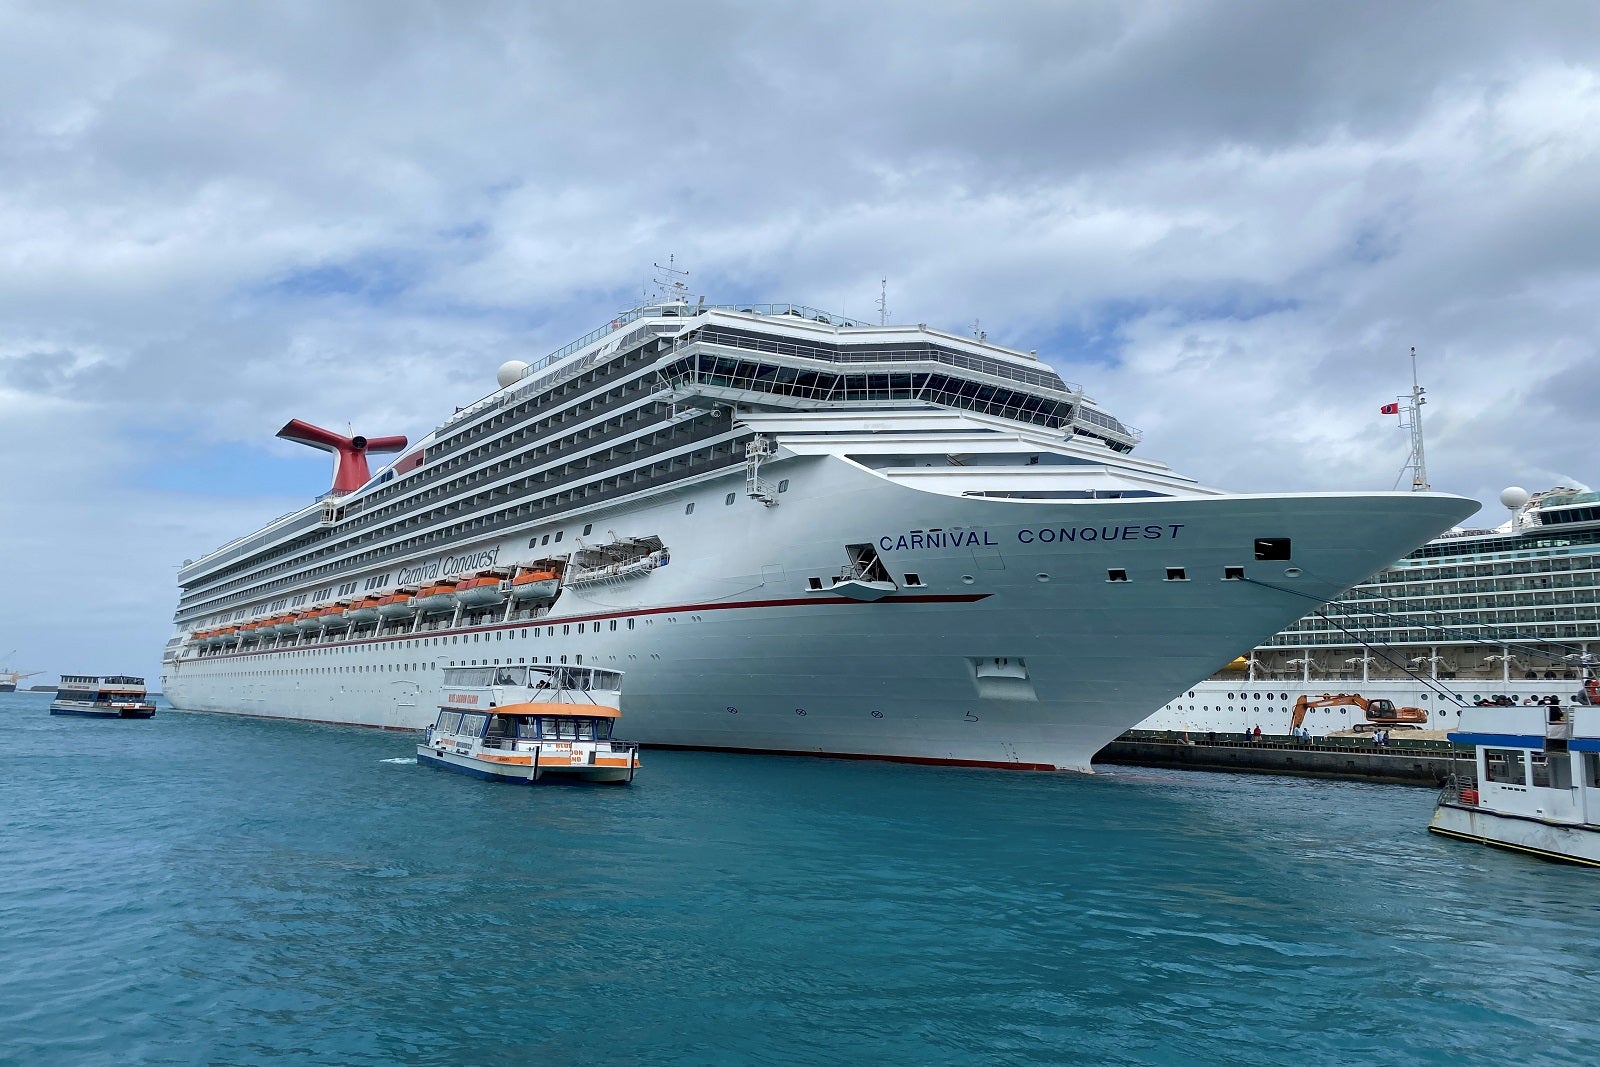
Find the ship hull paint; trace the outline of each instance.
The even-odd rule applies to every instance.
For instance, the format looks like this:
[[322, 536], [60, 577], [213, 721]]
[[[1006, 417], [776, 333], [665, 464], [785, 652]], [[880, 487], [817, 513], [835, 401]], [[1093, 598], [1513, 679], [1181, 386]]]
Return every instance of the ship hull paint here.
[[1550, 860], [1600, 868], [1600, 827], [1555, 823], [1527, 816], [1513, 815], [1441, 802], [1430, 821], [1429, 830], [1440, 835], [1531, 855]]
[[417, 756], [419, 763], [463, 774], [485, 780], [523, 785], [564, 783], [579, 784], [625, 784], [631, 781], [632, 775], [630, 768], [581, 768], [553, 765], [541, 768], [539, 776], [535, 778], [531, 767], [491, 770], [478, 761], [459, 756], [452, 752], [433, 750], [419, 747]]
[[[742, 485], [741, 475], [716, 479], [637, 509], [598, 510], [583, 516], [632, 536], [656, 535], [672, 549], [672, 563], [628, 582], [566, 589], [536, 628], [525, 622], [261, 653], [183, 659], [165, 664], [164, 691], [177, 707], [416, 729], [433, 720], [432, 708], [416, 694], [435, 690], [449, 661], [584, 658], [582, 663], [625, 671], [623, 709], [631, 738], [648, 745], [1088, 770], [1093, 753], [1148, 713], [1238, 654], [1465, 516], [1471, 503], [1437, 494], [1182, 497], [1064, 503], [962, 498], [915, 490], [835, 457], [806, 457], [783, 465], [793, 489], [776, 507], [722, 507], [724, 492]], [[872, 603], [808, 594], [808, 578], [838, 573], [847, 544], [872, 543], [902, 591]], [[1263, 563], [1252, 559], [1253, 538], [1291, 537], [1293, 560]], [[456, 546], [457, 553], [496, 548], [511, 557], [525, 544], [526, 531]], [[988, 660], [1023, 661], [1024, 682], [979, 677]], [[1333, 539], [1328, 530], [1361, 529], [1358, 546]], [[908, 534], [960, 530], [933, 546]], [[1224, 567], [1245, 566], [1248, 581], [1223, 581]], [[1068, 542], [1060, 531], [1090, 529], [1096, 537]], [[1165, 580], [1168, 567], [1184, 567], [1186, 580]], [[1112, 568], [1128, 571], [1129, 582], [1107, 581]]]

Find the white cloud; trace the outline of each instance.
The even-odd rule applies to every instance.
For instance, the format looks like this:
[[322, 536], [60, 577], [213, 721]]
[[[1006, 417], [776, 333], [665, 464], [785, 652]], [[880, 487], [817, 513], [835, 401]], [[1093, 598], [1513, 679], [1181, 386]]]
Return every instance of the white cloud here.
[[[1599, 296], [1600, 10], [1591, 5], [1152, 3], [994, 6], [687, 3], [663, 12], [633, 3], [482, 4], [13, 6], [0, 12], [0, 436], [8, 477], [40, 513], [73, 518], [103, 503], [140, 518], [120, 549], [141, 606], [120, 623], [128, 644], [158, 648], [172, 600], [171, 567], [288, 506], [274, 495], [250, 500], [251, 456], [296, 456], [270, 436], [288, 417], [416, 434], [487, 391], [502, 359], [535, 359], [615, 314], [659, 258], [675, 251], [710, 297], [798, 300], [872, 319], [881, 277], [897, 317], [963, 331], [976, 318], [995, 340], [1040, 352], [1146, 435], [1145, 451], [1209, 483], [1244, 489], [1389, 487], [1406, 443], [1377, 406], [1409, 386], [1408, 347], [1423, 354], [1433, 484], [1490, 500], [1501, 484], [1592, 477], [1586, 434], [1555, 428], [1593, 425]], [[186, 458], [230, 447], [246, 495], [140, 491], [152, 440]], [[16, 511], [0, 523], [0, 551], [93, 558], [107, 540], [93, 522], [60, 522], [46, 534]], [[74, 446], [37, 461], [51, 421], [71, 424]], [[1051, 347], [1055, 337], [1090, 338], [1092, 352]], [[321, 489], [322, 468], [308, 465], [306, 495]], [[68, 633], [65, 613], [42, 632]]]

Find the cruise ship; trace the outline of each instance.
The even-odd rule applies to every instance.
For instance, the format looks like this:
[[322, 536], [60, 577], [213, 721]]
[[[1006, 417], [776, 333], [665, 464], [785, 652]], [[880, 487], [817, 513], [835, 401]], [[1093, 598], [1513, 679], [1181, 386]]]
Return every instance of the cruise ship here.
[[[1288, 733], [1298, 710], [1302, 728], [1318, 736], [1393, 722], [1420, 729], [1455, 730], [1464, 707], [1528, 704], [1554, 696], [1564, 704], [1581, 703], [1585, 666], [1593, 667], [1600, 652], [1600, 493], [1564, 486], [1533, 494], [1514, 486], [1500, 495], [1510, 517], [1494, 529], [1454, 529], [1395, 562], [1165, 704], [1136, 729], [1236, 733], [1259, 725], [1266, 734]], [[1374, 701], [1388, 701], [1383, 715], [1368, 715]]]
[[[581, 663], [624, 675], [623, 723], [630, 738], [659, 746], [1085, 771], [1098, 748], [1239, 653], [1471, 513], [1473, 502], [1436, 493], [1229, 494], [1133, 454], [1141, 436], [1033, 354], [919, 325], [870, 324], [796, 305], [711, 305], [676, 294], [630, 310], [531, 366], [515, 360], [499, 368], [496, 388], [421, 438], [343, 436], [294, 420], [279, 435], [337, 455], [331, 492], [180, 568], [180, 597], [163, 664], [163, 690], [176, 708], [410, 729], [431, 723], [445, 669], [465, 665]], [[372, 474], [368, 454], [399, 457]]]

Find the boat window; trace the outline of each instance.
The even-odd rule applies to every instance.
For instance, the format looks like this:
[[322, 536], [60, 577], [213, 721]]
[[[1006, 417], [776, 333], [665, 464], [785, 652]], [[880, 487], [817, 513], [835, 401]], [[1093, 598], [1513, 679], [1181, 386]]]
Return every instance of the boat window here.
[[594, 672], [593, 683], [593, 688], [603, 690], [619, 690], [621, 686], [621, 676], [619, 672], [601, 670]]
[[581, 740], [595, 740], [595, 727], [594, 720], [588, 719], [581, 719], [576, 721], [577, 738]]
[[556, 736], [561, 739], [573, 740], [577, 739], [577, 720], [564, 718], [556, 721], [557, 728]]
[[527, 684], [527, 671], [525, 667], [502, 666], [495, 671], [494, 685], [522, 686]]
[[1504, 784], [1527, 785], [1524, 754], [1521, 750], [1497, 749], [1484, 749], [1485, 776], [1488, 781]]
[[459, 688], [484, 687], [493, 684], [494, 670], [490, 668], [478, 667], [448, 667], [444, 673], [444, 683], [447, 688]]
[[461, 713], [457, 712], [441, 712], [436, 728], [441, 732], [456, 733], [459, 728]]
[[480, 713], [463, 713], [460, 728], [458, 732], [464, 735], [475, 737], [481, 737], [488, 720], [488, 715]]
[[517, 737], [523, 739], [534, 739], [538, 737], [538, 720], [534, 719], [524, 719], [517, 722]]
[[612, 734], [613, 724], [612, 720], [605, 719], [595, 721], [596, 739], [601, 740], [607, 740], [611, 738]]

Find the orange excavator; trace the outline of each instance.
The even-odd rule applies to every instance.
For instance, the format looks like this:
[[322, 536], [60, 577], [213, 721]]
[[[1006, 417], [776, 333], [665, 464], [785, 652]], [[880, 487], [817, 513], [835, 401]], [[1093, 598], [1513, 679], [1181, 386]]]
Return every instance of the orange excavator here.
[[1367, 723], [1377, 727], [1401, 725], [1420, 725], [1428, 723], [1428, 715], [1424, 709], [1416, 707], [1396, 707], [1392, 701], [1384, 698], [1367, 699], [1358, 694], [1331, 694], [1326, 693], [1311, 697], [1301, 695], [1294, 703], [1290, 730], [1298, 729], [1302, 724], [1309, 709], [1321, 707], [1346, 705], [1358, 707], [1363, 711]]

